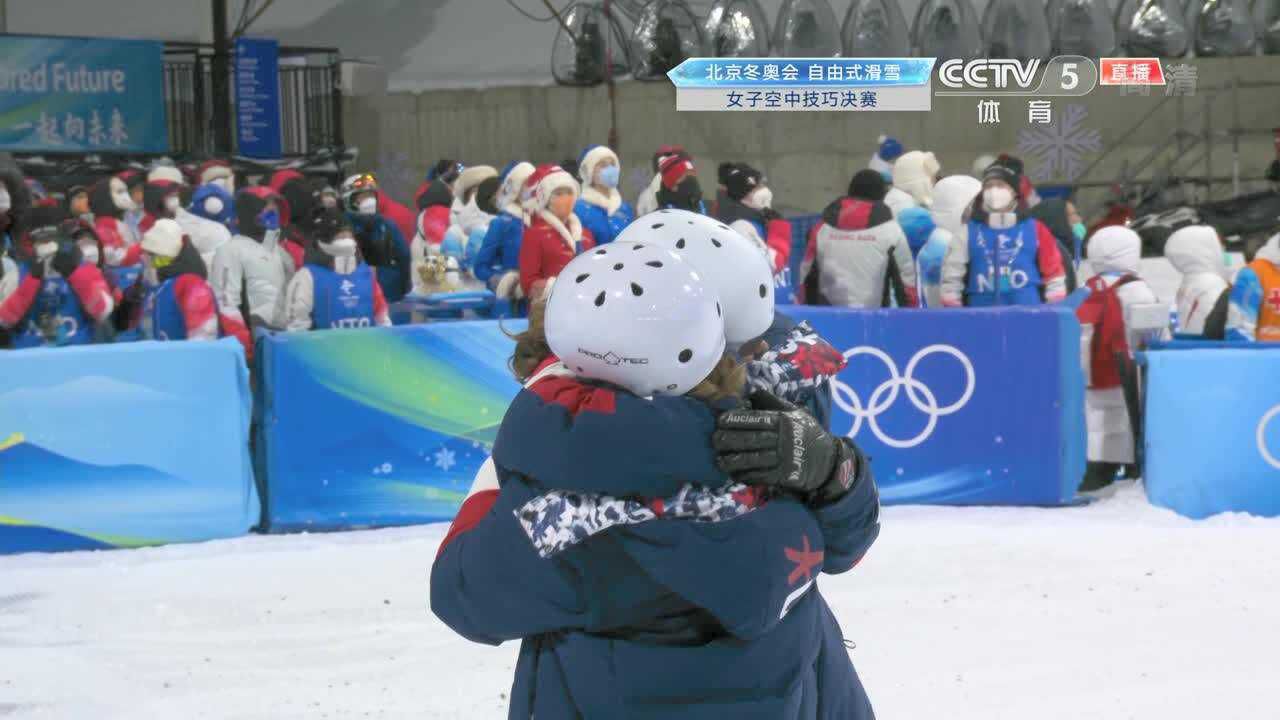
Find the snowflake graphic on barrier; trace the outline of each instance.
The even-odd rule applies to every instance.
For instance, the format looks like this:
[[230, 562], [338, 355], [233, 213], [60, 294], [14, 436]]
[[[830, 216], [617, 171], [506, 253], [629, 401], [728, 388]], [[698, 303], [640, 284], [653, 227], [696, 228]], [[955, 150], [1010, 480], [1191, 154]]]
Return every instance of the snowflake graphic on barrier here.
[[1101, 150], [1101, 135], [1099, 131], [1082, 127], [1088, 113], [1084, 105], [1068, 105], [1052, 124], [1019, 130], [1017, 148], [1018, 152], [1026, 161], [1031, 178], [1036, 181], [1059, 180], [1069, 182], [1075, 181], [1081, 174], [1086, 156]]
[[434, 455], [435, 466], [447, 472], [457, 463], [455, 453], [447, 448], [441, 447]]

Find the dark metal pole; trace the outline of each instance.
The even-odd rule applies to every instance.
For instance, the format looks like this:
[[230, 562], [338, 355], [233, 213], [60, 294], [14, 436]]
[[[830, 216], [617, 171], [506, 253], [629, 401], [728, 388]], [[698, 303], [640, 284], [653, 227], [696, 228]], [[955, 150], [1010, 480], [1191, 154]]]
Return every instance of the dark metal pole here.
[[232, 140], [230, 116], [230, 48], [227, 24], [227, 0], [212, 0], [213, 20], [213, 43], [214, 49], [211, 78], [212, 96], [213, 146], [216, 155], [229, 155], [232, 151]]
[[611, 0], [604, 0], [603, 7], [606, 22], [605, 69], [610, 111], [610, 126], [607, 141], [608, 145], [615, 153], [619, 153], [619, 140], [617, 128], [616, 88], [612, 69], [612, 56], [614, 37], [614, 31], [613, 17], [611, 13]]

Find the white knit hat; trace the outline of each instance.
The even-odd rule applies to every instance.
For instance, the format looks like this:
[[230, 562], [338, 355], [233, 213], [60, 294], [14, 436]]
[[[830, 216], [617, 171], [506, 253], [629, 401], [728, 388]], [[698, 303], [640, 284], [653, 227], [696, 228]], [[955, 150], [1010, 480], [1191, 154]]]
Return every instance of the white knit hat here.
[[579, 177], [585, 185], [590, 185], [597, 166], [605, 159], [612, 159], [616, 165], [621, 165], [615, 152], [605, 145], [595, 145], [585, 151], [579, 161]]
[[171, 258], [176, 257], [182, 249], [183, 233], [182, 228], [175, 220], [162, 218], [155, 221], [154, 225], [144, 233], [141, 245], [143, 250], [153, 255]]
[[186, 181], [181, 171], [176, 167], [169, 165], [157, 165], [147, 174], [147, 182], [166, 181], [181, 185], [185, 185]]

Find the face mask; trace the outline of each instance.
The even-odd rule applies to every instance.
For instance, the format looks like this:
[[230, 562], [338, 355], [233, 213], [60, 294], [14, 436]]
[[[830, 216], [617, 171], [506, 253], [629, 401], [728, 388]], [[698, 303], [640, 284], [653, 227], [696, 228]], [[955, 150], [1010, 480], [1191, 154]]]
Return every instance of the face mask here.
[[1087, 229], [1084, 223], [1080, 222], [1081, 223], [1074, 223], [1071, 228], [1075, 239], [1079, 241], [1083, 241], [1087, 233]]
[[280, 226], [279, 214], [277, 210], [271, 209], [263, 212], [258, 215], [257, 219], [261, 227], [266, 230], [278, 230]]
[[366, 215], [372, 215], [376, 214], [377, 206], [377, 199], [373, 197], [367, 197], [358, 202], [357, 207], [359, 214]]
[[58, 246], [57, 242], [47, 242], [36, 244], [34, 248], [37, 260], [42, 261], [52, 257], [57, 252]]
[[126, 190], [112, 192], [112, 198], [113, 202], [118, 209], [125, 211], [131, 211], [136, 209], [136, 205], [133, 200], [130, 193]]
[[743, 204], [750, 208], [761, 210], [771, 207], [772, 199], [772, 192], [770, 188], [766, 187], [761, 187], [744, 198]]
[[7, 212], [11, 207], [11, 198], [6, 188], [0, 185], [0, 213]]
[[223, 211], [224, 207], [223, 201], [217, 197], [209, 197], [204, 202], [203, 207], [206, 214], [212, 217], [216, 217]]
[[328, 209], [336, 208], [338, 203], [337, 197], [330, 195], [325, 195], [321, 197], [321, 202], [322, 206]]
[[611, 165], [602, 168], [598, 171], [597, 176], [598, 182], [602, 185], [609, 188], [616, 188], [618, 184], [620, 176], [620, 167], [617, 165]]
[[218, 186], [230, 193], [233, 192], [233, 182], [231, 178], [222, 177], [211, 180], [210, 183]]
[[983, 193], [984, 202], [986, 209], [990, 212], [1002, 212], [1006, 211], [1012, 207], [1014, 196], [1012, 190], [1002, 187], [997, 187], [986, 188]]
[[165, 198], [165, 209], [173, 213], [176, 213], [180, 206], [180, 198], [175, 195], [170, 195]]
[[79, 245], [83, 255], [84, 261], [90, 264], [97, 265], [99, 261], [99, 250], [96, 243], [88, 243]]
[[351, 257], [356, 254], [357, 246], [356, 240], [350, 236], [341, 236], [334, 239], [331, 243], [323, 244], [323, 250], [328, 254], [335, 257]]

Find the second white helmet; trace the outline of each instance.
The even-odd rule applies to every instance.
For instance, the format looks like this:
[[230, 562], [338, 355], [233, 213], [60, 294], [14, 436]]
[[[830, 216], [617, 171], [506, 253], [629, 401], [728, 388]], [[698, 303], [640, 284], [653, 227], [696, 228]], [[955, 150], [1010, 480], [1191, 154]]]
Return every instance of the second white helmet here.
[[640, 396], [684, 394], [706, 378], [722, 357], [725, 346], [721, 302], [712, 284], [695, 268], [670, 251], [641, 243], [617, 241], [575, 257], [560, 273], [551, 289], [545, 320], [547, 342], [554, 354], [579, 376], [614, 383]]
[[630, 224], [617, 238], [616, 242], [642, 242], [659, 246], [676, 254], [697, 268], [718, 294], [723, 305], [725, 338], [732, 349], [763, 334], [773, 322], [775, 301], [772, 273], [768, 258], [755, 243], [713, 218], [686, 210], [664, 209], [646, 215]]

